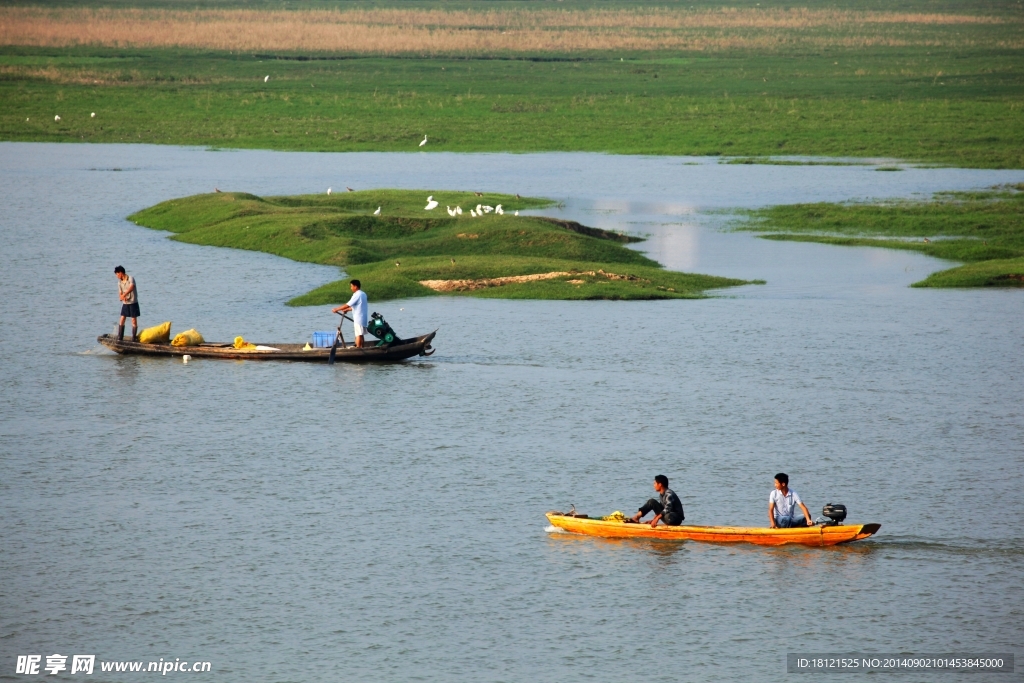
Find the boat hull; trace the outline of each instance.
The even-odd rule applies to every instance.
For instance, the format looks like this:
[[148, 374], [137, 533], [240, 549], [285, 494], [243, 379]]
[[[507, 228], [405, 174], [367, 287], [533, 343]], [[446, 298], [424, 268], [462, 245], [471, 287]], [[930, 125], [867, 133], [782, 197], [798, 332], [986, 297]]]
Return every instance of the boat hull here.
[[843, 525], [777, 529], [750, 527], [704, 526], [687, 525], [673, 526], [660, 525], [653, 528], [648, 524], [575, 517], [556, 512], [549, 512], [546, 517], [553, 526], [572, 533], [607, 538], [643, 538], [665, 540], [687, 540], [722, 543], [744, 542], [771, 546], [796, 544], [819, 547], [851, 542], [869, 537], [879, 530], [881, 524]]
[[[110, 335], [105, 334], [96, 339], [100, 344], [120, 354], [133, 355], [180, 357], [186, 355], [196, 358], [210, 358], [244, 360], [275, 360], [328, 363], [331, 348], [316, 348], [305, 352], [302, 344], [264, 344], [279, 349], [275, 351], [246, 350], [236, 349], [229, 343], [207, 343], [197, 346], [173, 346], [169, 344], [146, 344], [124, 340], [120, 341]], [[427, 356], [433, 354], [431, 343], [437, 331], [385, 347], [377, 347], [370, 344], [360, 348], [351, 345], [346, 348], [337, 347], [335, 361], [353, 363], [390, 362], [400, 361], [417, 356]]]

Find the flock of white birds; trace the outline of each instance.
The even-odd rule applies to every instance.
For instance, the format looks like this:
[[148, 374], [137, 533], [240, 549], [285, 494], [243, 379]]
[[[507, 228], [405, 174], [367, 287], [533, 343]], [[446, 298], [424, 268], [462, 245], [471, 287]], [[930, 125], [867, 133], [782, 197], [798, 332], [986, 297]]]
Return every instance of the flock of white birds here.
[[[505, 213], [500, 203], [495, 207], [478, 204], [475, 208], [470, 208], [470, 216], [477, 217], [493, 212], [500, 216]], [[452, 207], [446, 206], [447, 213], [453, 217], [464, 214], [461, 206]], [[436, 208], [439, 204], [432, 196], [428, 196], [426, 205], [423, 209], [428, 211]], [[382, 213], [380, 205], [372, 214], [378, 216]], [[420, 147], [424, 146], [428, 140], [426, 134], [423, 140], [419, 144]], [[326, 192], [327, 196], [332, 194], [332, 187], [328, 187]], [[61, 121], [60, 115], [55, 115], [54, 120], [57, 122]], [[92, 119], [97, 115], [93, 112], [91, 115]], [[518, 211], [515, 211], [513, 215], [518, 216]], [[265, 82], [270, 78], [267, 75]]]
[[[502, 215], [505, 213], [500, 203], [495, 207], [478, 204], [475, 208], [470, 208], [470, 216], [477, 217], [493, 212], [498, 215]], [[446, 206], [447, 213], [453, 217], [459, 216], [463, 214], [463, 209], [459, 206], [454, 207]], [[439, 204], [434, 200], [432, 196], [428, 196], [426, 205], [423, 209], [429, 211], [435, 209]], [[423, 139], [419, 144], [419, 148], [423, 146], [428, 142], [426, 134]], [[381, 207], [379, 206], [372, 214], [377, 216], [381, 215]], [[326, 192], [327, 196], [332, 194], [332, 187], [328, 187]], [[57, 122], [61, 121], [60, 115], [55, 115], [54, 120]], [[269, 81], [269, 75], [265, 77], [264, 82]], [[95, 118], [96, 114], [92, 111], [91, 118]], [[519, 212], [515, 210], [514, 215], [518, 216]], [[351, 188], [347, 188], [351, 192]]]
[[[470, 208], [470, 217], [478, 217], [494, 212], [497, 216], [506, 214], [501, 204], [494, 207], [487, 205], [477, 204], [475, 208]], [[463, 214], [463, 209], [459, 206], [452, 207], [446, 205], [446, 209], [448, 214], [453, 217], [459, 216]], [[425, 210], [432, 210], [439, 204], [430, 196], [428, 196]], [[514, 215], [518, 216], [519, 212], [515, 210]]]
[[[471, 217], [478, 217], [493, 212], [498, 215], [503, 215], [505, 212], [500, 204], [494, 207], [479, 204], [474, 208], [469, 209]], [[463, 214], [463, 209], [459, 206], [454, 207], [446, 206], [446, 210], [450, 216], [455, 217]], [[428, 196], [426, 205], [423, 210], [429, 211], [435, 209], [439, 204], [432, 196]], [[423, 139], [418, 146], [423, 147], [427, 142], [428, 138], [425, 134]], [[376, 216], [381, 215], [381, 207], [379, 206], [372, 214]], [[328, 187], [326, 194], [332, 195], [332, 188]], [[519, 212], [515, 210], [514, 215], [518, 216]], [[265, 83], [269, 78], [268, 76], [264, 80]], [[351, 187], [346, 189], [353, 191]]]
[[[504, 215], [505, 211], [500, 203], [495, 207], [479, 204], [474, 208], [469, 209], [471, 217], [479, 217], [493, 212], [497, 215]], [[446, 209], [449, 216], [455, 217], [464, 214], [463, 210], [460, 206], [452, 207], [446, 205]], [[435, 209], [439, 204], [432, 196], [428, 196], [426, 205], [423, 210], [429, 211]], [[382, 206], [378, 206], [373, 215], [377, 216], [381, 215]], [[332, 195], [332, 188], [330, 186], [325, 194]], [[518, 217], [519, 213], [517, 209], [513, 215]]]
[[[471, 208], [470, 213], [471, 217], [478, 217], [493, 212], [501, 216], [505, 213], [500, 203], [496, 207], [486, 206], [479, 204], [475, 208]], [[446, 206], [448, 214], [453, 217], [464, 214], [462, 208], [459, 206], [454, 207]], [[439, 204], [432, 196], [428, 196], [426, 205], [423, 210], [434, 210]], [[423, 139], [418, 146], [423, 147], [427, 142], [428, 138], [425, 134]], [[381, 207], [378, 207], [372, 214], [379, 216], [381, 213]], [[60, 114], [54, 116], [55, 123], [62, 120]], [[330, 186], [325, 194], [332, 195], [332, 188]], [[264, 82], [269, 82], [269, 74], [264, 78]], [[92, 112], [90, 118], [96, 118], [96, 113]], [[518, 210], [513, 215], [518, 216]]]
[[[505, 212], [501, 204], [499, 204], [495, 207], [479, 204], [474, 208], [470, 208], [470, 215], [473, 217], [478, 217], [492, 212], [492, 211], [498, 215], [503, 215]], [[447, 207], [446, 208], [449, 215], [454, 217], [463, 213], [461, 206], [456, 206], [455, 208]], [[516, 211], [514, 215], [518, 215], [518, 211]]]
[[[495, 207], [478, 204], [475, 208], [470, 208], [470, 216], [475, 217], [479, 217], [492, 212], [498, 215], [503, 215], [505, 211], [500, 203]], [[463, 214], [463, 209], [459, 206], [454, 207], [446, 206], [447, 213], [453, 217], [459, 216]], [[429, 211], [435, 209], [439, 204], [432, 196], [428, 196], [426, 205], [423, 209]], [[428, 140], [426, 134], [423, 139], [419, 144], [420, 147], [424, 146]], [[381, 215], [381, 207], [379, 206], [372, 214], [377, 216]], [[332, 194], [332, 187], [328, 187], [326, 192], [327, 196]], [[57, 122], [61, 121], [60, 115], [55, 115], [54, 120]], [[90, 116], [94, 119], [96, 115], [94, 111]], [[518, 216], [519, 212], [515, 210], [514, 215]], [[269, 75], [263, 81], [269, 80]], [[347, 188], [351, 192], [351, 188]]]

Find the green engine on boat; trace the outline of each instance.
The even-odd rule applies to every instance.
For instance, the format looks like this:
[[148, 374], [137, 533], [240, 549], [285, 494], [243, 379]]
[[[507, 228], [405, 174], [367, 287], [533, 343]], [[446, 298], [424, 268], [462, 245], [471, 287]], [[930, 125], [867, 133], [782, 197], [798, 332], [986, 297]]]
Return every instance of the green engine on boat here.
[[367, 331], [379, 340], [376, 346], [385, 346], [402, 341], [387, 322], [383, 318], [378, 312], [373, 312], [367, 326]]

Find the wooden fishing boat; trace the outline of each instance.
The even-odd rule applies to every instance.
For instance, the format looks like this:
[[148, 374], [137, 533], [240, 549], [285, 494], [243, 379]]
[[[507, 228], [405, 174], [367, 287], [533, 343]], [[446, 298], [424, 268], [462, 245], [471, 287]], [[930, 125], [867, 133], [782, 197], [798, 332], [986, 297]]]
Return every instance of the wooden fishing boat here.
[[573, 533], [608, 538], [640, 538], [666, 540], [688, 540], [723, 543], [736, 542], [746, 542], [761, 545], [799, 544], [819, 547], [851, 542], [871, 536], [880, 529], [881, 524], [819, 525], [810, 527], [775, 529], [770, 528], [690, 525], [670, 526], [662, 525], [652, 528], [649, 524], [594, 518], [557, 512], [548, 512], [547, 518], [554, 527]]
[[[169, 344], [146, 344], [124, 340], [120, 341], [107, 333], [97, 338], [98, 343], [120, 354], [180, 357], [186, 355], [196, 358], [210, 358], [244, 360], [277, 360], [328, 363], [331, 348], [315, 348], [303, 351], [305, 344], [286, 344], [274, 343], [257, 345], [269, 347], [269, 350], [255, 350], [236, 349], [232, 343], [206, 343], [196, 346], [173, 346]], [[379, 347], [368, 341], [366, 345], [360, 348], [350, 345], [344, 348], [339, 345], [336, 350], [335, 361], [353, 363], [401, 361], [416, 356], [429, 356], [435, 351], [430, 345], [436, 334], [436, 330], [428, 334]]]

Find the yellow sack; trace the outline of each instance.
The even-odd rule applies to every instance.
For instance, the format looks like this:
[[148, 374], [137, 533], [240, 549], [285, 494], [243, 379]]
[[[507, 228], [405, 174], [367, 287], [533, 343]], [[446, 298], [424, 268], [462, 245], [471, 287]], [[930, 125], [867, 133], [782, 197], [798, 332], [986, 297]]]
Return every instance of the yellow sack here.
[[624, 522], [626, 519], [625, 515], [620, 511], [614, 511], [613, 513], [607, 516], [600, 518], [604, 521], [613, 521]]
[[139, 335], [139, 342], [147, 344], [167, 344], [170, 339], [171, 322], [169, 321], [156, 326], [144, 329]]
[[245, 341], [242, 336], [237, 336], [234, 340], [233, 348], [240, 350], [256, 350], [256, 345]]
[[205, 340], [201, 334], [194, 329], [190, 329], [184, 332], [178, 333], [170, 343], [174, 346], [197, 346], [203, 344]]

